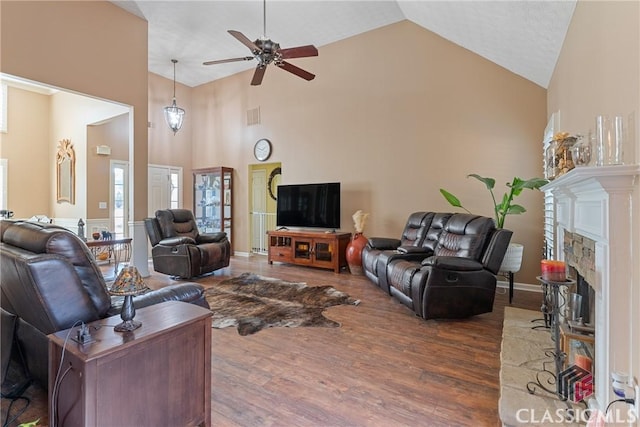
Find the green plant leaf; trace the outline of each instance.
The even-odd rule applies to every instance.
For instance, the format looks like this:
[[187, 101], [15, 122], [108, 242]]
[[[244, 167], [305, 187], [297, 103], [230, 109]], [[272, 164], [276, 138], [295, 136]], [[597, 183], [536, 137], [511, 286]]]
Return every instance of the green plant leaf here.
[[461, 202], [460, 202], [458, 198], [449, 192], [441, 188], [439, 191], [443, 196], [453, 207], [457, 207], [462, 208]]
[[512, 204], [508, 209], [506, 213], [508, 215], [521, 214], [525, 212], [526, 212], [526, 210], [523, 206], [515, 204]]
[[471, 174], [466, 177], [472, 177], [484, 183], [486, 186], [488, 190], [492, 190], [495, 186], [495, 179], [491, 178], [486, 178], [481, 176], [477, 174]]
[[518, 184], [518, 188], [525, 189], [538, 189], [548, 183], [548, 180], [541, 178], [532, 178], [528, 180], [525, 181], [518, 178], [515, 179], [519, 180]]
[[[477, 174], [470, 174], [466, 177], [472, 177], [485, 184], [486, 188], [488, 189], [494, 205], [494, 218], [497, 228], [503, 228], [506, 216], [520, 214], [526, 212], [525, 207], [513, 203], [514, 198], [520, 195], [524, 189], [530, 189], [534, 190], [546, 185], [549, 181], [542, 178], [533, 178], [525, 180], [515, 176], [512, 181], [505, 184], [509, 190], [503, 194], [500, 204], [497, 202], [493, 190], [495, 186], [495, 179], [487, 177], [483, 177]], [[459, 199], [444, 189], [440, 189], [441, 193], [452, 206], [461, 208], [470, 213], [470, 211], [463, 207]]]

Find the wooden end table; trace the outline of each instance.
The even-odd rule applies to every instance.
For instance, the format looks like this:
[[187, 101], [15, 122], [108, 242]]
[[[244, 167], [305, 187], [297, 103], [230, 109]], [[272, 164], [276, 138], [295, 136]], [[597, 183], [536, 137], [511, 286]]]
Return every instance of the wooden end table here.
[[88, 323], [94, 343], [82, 344], [72, 340], [79, 328], [75, 327], [49, 335], [49, 420], [58, 427], [71, 426], [211, 426], [211, 311], [185, 302], [169, 301], [139, 309], [134, 319], [142, 322], [142, 326], [134, 331], [125, 333], [114, 332], [113, 326], [121, 322], [120, 315]]

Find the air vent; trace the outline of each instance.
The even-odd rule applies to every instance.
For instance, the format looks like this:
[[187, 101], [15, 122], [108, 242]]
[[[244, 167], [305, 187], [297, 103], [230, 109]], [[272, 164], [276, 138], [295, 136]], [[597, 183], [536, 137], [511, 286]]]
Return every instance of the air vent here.
[[247, 110], [247, 126], [249, 126], [256, 125], [261, 123], [260, 112], [260, 107], [255, 108]]

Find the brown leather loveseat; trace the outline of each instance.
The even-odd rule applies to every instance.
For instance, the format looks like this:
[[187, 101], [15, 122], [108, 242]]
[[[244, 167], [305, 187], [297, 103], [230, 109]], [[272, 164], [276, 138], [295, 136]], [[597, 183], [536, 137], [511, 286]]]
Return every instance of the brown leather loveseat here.
[[[48, 379], [48, 334], [69, 328], [81, 322], [89, 322], [119, 314], [121, 310], [123, 297], [110, 297], [104, 278], [86, 244], [71, 231], [55, 225], [22, 221], [1, 220], [0, 225], [0, 283], [2, 308], [18, 317], [15, 334], [32, 378], [46, 388]], [[133, 298], [135, 308], [139, 308], [171, 300], [183, 301], [209, 308], [203, 294], [204, 290], [200, 284], [185, 283], [168, 286]]]
[[464, 318], [492, 311], [497, 283], [496, 277], [512, 235], [510, 230], [496, 229], [493, 219], [481, 216], [459, 213], [455, 214], [426, 212], [416, 212], [409, 217], [402, 239], [382, 238], [371, 238], [363, 251], [363, 265], [366, 276], [382, 289], [411, 309], [419, 316], [425, 319], [442, 318]]
[[200, 234], [192, 211], [185, 209], [156, 210], [155, 218], [145, 218], [145, 225], [152, 248], [152, 255], [154, 270], [158, 272], [180, 278], [190, 278], [208, 273], [229, 266], [231, 253], [231, 246], [225, 232], [207, 233]]

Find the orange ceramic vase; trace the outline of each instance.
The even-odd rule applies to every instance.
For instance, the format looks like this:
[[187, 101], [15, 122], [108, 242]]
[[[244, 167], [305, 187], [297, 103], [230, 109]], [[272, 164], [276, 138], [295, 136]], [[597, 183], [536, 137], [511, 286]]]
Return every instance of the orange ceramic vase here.
[[366, 244], [367, 244], [368, 240], [362, 233], [355, 233], [347, 246], [346, 253], [346, 258], [351, 274], [358, 275], [363, 275], [362, 256], [362, 251]]

